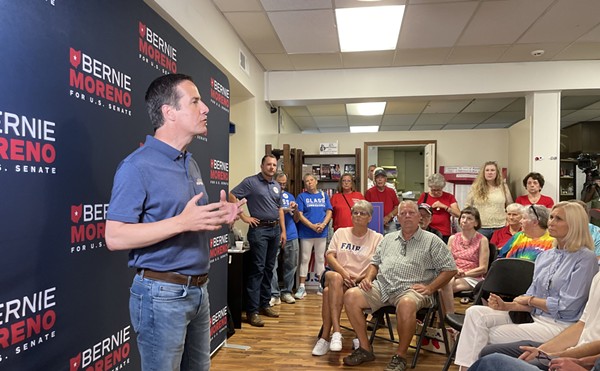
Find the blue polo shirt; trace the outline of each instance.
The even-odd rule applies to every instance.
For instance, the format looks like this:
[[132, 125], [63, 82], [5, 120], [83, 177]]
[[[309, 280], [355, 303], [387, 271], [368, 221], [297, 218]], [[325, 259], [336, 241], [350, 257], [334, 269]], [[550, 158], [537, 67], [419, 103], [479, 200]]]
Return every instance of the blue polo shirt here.
[[[106, 219], [127, 223], [149, 223], [163, 220], [180, 214], [190, 199], [201, 192], [205, 192], [199, 204], [204, 205], [209, 202], [197, 163], [188, 152], [182, 152], [151, 136], [147, 136], [145, 145], [139, 148], [121, 162], [115, 175], [112, 193]], [[157, 271], [171, 271], [189, 275], [196, 275], [208, 273], [209, 267], [209, 251], [207, 232], [185, 232], [156, 244], [143, 248], [131, 250], [129, 254], [129, 267], [151, 269]]]
[[247, 206], [251, 216], [263, 221], [268, 221], [279, 220], [279, 208], [282, 207], [281, 199], [281, 186], [273, 179], [267, 180], [262, 176], [262, 172], [246, 178], [230, 192], [238, 199], [247, 198]]

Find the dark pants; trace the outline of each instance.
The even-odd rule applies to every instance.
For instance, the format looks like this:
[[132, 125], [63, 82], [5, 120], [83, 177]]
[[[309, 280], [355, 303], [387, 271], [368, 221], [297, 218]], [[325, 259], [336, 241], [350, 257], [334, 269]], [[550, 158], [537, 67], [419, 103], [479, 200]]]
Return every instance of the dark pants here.
[[271, 284], [272, 274], [280, 242], [280, 227], [277, 225], [273, 227], [267, 227], [249, 228], [247, 236], [250, 247], [248, 263], [244, 270], [245, 274], [246, 292], [247, 296], [246, 309], [247, 314], [257, 313], [259, 308], [269, 307], [269, 303], [271, 296]]

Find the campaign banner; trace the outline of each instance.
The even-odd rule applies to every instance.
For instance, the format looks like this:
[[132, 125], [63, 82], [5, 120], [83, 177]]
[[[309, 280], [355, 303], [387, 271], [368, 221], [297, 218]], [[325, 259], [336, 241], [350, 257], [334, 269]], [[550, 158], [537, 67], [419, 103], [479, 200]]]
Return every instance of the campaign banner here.
[[[128, 309], [129, 289], [135, 271], [127, 267], [128, 253], [107, 251], [105, 240], [106, 215], [115, 171], [121, 160], [145, 142], [145, 136], [154, 134], [144, 104], [145, 88], [159, 75], [176, 72], [191, 75], [209, 109], [208, 134], [197, 138], [188, 148], [199, 165], [210, 201], [217, 201], [221, 190], [229, 191], [229, 82], [223, 73], [141, 0], [36, 0], [23, 2], [4, 0], [0, 14], [0, 80], [3, 84], [0, 94], [0, 284], [0, 370], [89, 370], [140, 369], [139, 358]], [[228, 227], [210, 234], [210, 254], [211, 350], [216, 349], [226, 340]]]

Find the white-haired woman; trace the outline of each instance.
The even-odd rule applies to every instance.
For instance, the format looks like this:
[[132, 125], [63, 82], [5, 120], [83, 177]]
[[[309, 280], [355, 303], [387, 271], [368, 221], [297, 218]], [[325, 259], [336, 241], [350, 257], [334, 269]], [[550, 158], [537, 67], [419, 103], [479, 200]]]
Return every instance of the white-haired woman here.
[[460, 211], [456, 200], [453, 194], [443, 191], [446, 184], [445, 178], [440, 173], [436, 173], [429, 176], [427, 180], [429, 192], [421, 194], [417, 204], [425, 203], [431, 206], [432, 214], [432, 219], [430, 226], [441, 232], [444, 242], [447, 243], [449, 238], [452, 234], [451, 223], [450, 217], [459, 217]]

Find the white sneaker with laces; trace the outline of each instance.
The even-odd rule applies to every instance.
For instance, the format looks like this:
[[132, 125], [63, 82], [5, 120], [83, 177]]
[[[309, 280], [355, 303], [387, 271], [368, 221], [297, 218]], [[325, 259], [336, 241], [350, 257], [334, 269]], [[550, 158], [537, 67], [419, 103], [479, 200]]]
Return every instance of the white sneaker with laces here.
[[315, 345], [312, 351], [312, 355], [317, 356], [321, 356], [327, 354], [330, 348], [330, 343], [324, 339], [320, 338]]
[[281, 299], [284, 302], [290, 304], [294, 304], [295, 302], [295, 300], [291, 293], [287, 292], [282, 294]]
[[306, 295], [306, 291], [305, 286], [300, 286], [297, 290], [294, 296], [294, 298], [299, 300], [304, 298]]
[[280, 297], [271, 297], [269, 304], [271, 307], [276, 305], [280, 305], [281, 304], [281, 300]]
[[329, 348], [330, 350], [334, 352], [338, 352], [342, 350], [342, 342], [343, 338], [340, 332], [334, 332], [331, 337]]

